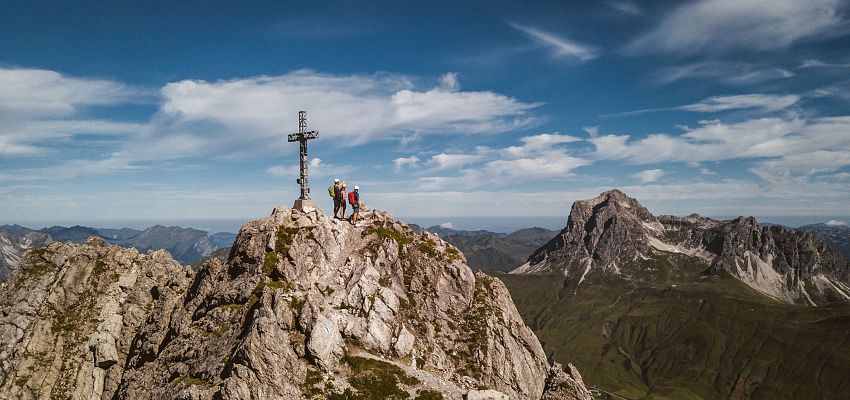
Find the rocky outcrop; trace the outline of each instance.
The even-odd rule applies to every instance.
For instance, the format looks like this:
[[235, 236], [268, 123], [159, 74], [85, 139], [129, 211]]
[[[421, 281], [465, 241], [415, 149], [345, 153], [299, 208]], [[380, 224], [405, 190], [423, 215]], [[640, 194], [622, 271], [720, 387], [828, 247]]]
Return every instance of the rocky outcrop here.
[[[53, 240], [49, 235], [38, 232], [26, 230], [26, 228], [15, 226], [5, 226], [0, 228], [6, 228], [8, 229], [0, 229], [0, 282], [4, 282], [8, 280], [13, 270], [16, 269], [24, 253], [30, 249], [44, 247]], [[18, 230], [7, 228], [20, 228]]]
[[558, 273], [577, 278], [579, 284], [590, 277], [617, 274], [635, 277], [646, 272], [646, 261], [658, 256], [675, 255], [687, 257], [692, 265], [705, 264], [705, 276], [728, 274], [742, 281], [759, 292], [785, 302], [815, 305], [850, 302], [850, 265], [837, 252], [808, 233], [788, 230], [780, 226], [761, 227], [753, 217], [719, 221], [693, 214], [685, 217], [654, 216], [634, 199], [615, 189], [604, 193], [594, 199], [575, 201], [569, 216], [567, 227], [556, 237], [529, 257], [528, 261], [511, 273]]
[[147, 320], [151, 310], [170, 309], [179, 304], [190, 282], [190, 273], [163, 251], [140, 255], [136, 250], [105, 246], [102, 240], [94, 238], [84, 245], [55, 242], [44, 248], [28, 252], [10, 280], [0, 288], [0, 385], [0, 398], [19, 399], [52, 398], [87, 399], [110, 398], [121, 380], [134, 337]]
[[312, 210], [306, 212], [279, 207], [269, 217], [244, 225], [226, 261], [210, 258], [195, 275], [162, 252], [143, 254], [94, 242], [85, 245], [57, 244], [28, 254], [19, 272], [0, 291], [9, 300], [3, 304], [0, 397], [31, 398], [47, 397], [121, 399], [283, 399], [299, 398], [358, 399], [386, 398], [457, 399], [485, 389], [510, 399], [589, 399], [577, 371], [549, 365], [538, 339], [524, 324], [502, 282], [471, 270], [458, 250], [429, 233], [418, 234], [381, 211], [362, 212], [364, 220], [355, 227]]

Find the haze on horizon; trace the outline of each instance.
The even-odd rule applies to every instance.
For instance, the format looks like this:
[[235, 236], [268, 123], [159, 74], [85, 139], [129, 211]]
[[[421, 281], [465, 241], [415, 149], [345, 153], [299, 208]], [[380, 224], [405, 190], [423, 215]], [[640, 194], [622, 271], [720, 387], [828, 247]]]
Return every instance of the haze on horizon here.
[[87, 3], [4, 2], [0, 27], [0, 224], [30, 221], [224, 220], [264, 216], [276, 205], [290, 205], [297, 196], [297, 146], [286, 142], [286, 134], [297, 130], [297, 111], [308, 110], [308, 126], [322, 133], [310, 146], [312, 196], [327, 208], [325, 189], [335, 176], [361, 186], [366, 204], [408, 218], [455, 216], [482, 217], [567, 215], [571, 203], [617, 186], [658, 214], [744, 215], [798, 217], [810, 222], [847, 221], [850, 214], [850, 46], [848, 0], [743, 0], [649, 1], [612, 0], [534, 5], [493, 1], [484, 8], [452, 2], [311, 5], [263, 1], [245, 5], [203, 2], [92, 5]]

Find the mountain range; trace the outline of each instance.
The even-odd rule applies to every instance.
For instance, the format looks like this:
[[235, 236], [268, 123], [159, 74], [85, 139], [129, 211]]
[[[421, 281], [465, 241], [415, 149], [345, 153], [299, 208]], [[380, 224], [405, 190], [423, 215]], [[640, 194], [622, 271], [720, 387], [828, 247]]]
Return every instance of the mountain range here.
[[235, 239], [235, 234], [222, 232], [211, 235], [204, 231], [190, 228], [183, 228], [175, 226], [168, 227], [157, 225], [144, 230], [137, 230], [128, 228], [114, 229], [93, 228], [78, 225], [70, 227], [56, 226], [35, 230], [17, 225], [1, 225], [0, 230], [0, 282], [8, 279], [10, 271], [16, 267], [23, 252], [29, 249], [42, 247], [53, 241], [83, 243], [90, 237], [102, 238], [107, 243], [133, 248], [142, 251], [165, 249], [171, 253], [176, 260], [184, 264], [190, 264], [196, 262], [219, 248], [230, 247]]
[[458, 230], [438, 225], [427, 228], [422, 228], [417, 225], [411, 224], [412, 229], [417, 232], [426, 231], [433, 233], [462, 251], [471, 267], [501, 271], [509, 271], [520, 265], [535, 251], [555, 236], [559, 232], [538, 227], [522, 229], [509, 234], [492, 232], [484, 230]]
[[761, 226], [751, 216], [721, 221], [694, 215], [684, 217], [655, 216], [636, 200], [615, 189], [595, 198], [574, 202], [565, 228], [510, 274], [493, 273], [505, 283], [525, 320], [543, 341], [545, 350], [556, 360], [570, 359], [585, 375], [587, 383], [626, 398], [681, 399], [757, 399], [850, 398], [850, 336], [850, 265], [837, 251], [804, 230], [789, 230], [779, 226]]
[[280, 207], [265, 218], [244, 224], [225, 262], [212, 257], [195, 272], [174, 261], [165, 250], [142, 253], [91, 237], [84, 243], [56, 242], [26, 253], [9, 281], [0, 285], [0, 398], [253, 400], [258, 399], [402, 400], [491, 399], [591, 400], [591, 396], [575, 366], [550, 363], [537, 337], [524, 323], [501, 281], [468, 267], [460, 251], [431, 233], [416, 233], [384, 212], [361, 211], [362, 222], [354, 225], [325, 216], [317, 209], [296, 210]]

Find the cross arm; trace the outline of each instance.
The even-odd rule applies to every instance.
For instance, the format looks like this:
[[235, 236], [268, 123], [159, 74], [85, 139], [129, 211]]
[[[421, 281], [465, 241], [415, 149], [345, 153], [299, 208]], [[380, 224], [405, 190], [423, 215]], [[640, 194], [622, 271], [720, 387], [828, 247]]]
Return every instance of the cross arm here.
[[319, 137], [319, 131], [308, 131], [304, 132], [293, 133], [288, 135], [288, 142], [296, 142], [301, 140], [302, 135], [305, 140], [314, 139]]

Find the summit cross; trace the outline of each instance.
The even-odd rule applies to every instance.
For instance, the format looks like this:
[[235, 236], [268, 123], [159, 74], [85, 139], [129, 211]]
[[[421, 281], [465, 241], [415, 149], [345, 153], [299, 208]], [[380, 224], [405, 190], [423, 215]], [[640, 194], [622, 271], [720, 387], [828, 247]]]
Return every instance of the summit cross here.
[[307, 131], [306, 111], [299, 111], [299, 131], [288, 135], [288, 142], [299, 142], [300, 146], [300, 176], [296, 182], [300, 184], [301, 193], [299, 198], [296, 202], [294, 208], [303, 208], [303, 206], [308, 205], [315, 207], [310, 200], [309, 194], [308, 177], [308, 163], [307, 140], [318, 138], [319, 132], [315, 130], [311, 131]]
[[315, 139], [319, 137], [319, 131], [307, 131], [307, 111], [298, 111], [298, 133], [290, 133], [288, 138], [289, 142], [298, 142], [301, 146], [301, 175], [296, 181], [301, 187], [301, 196], [297, 200], [310, 200], [310, 188], [307, 184], [307, 141], [311, 139]]

